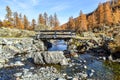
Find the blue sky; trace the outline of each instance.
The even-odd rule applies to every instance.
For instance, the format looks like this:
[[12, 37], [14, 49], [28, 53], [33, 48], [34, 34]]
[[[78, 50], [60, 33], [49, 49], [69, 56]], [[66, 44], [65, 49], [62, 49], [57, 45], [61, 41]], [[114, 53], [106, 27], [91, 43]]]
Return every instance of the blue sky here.
[[13, 12], [17, 11], [19, 13], [26, 14], [29, 20], [33, 19], [33, 18], [37, 20], [39, 13], [43, 13], [46, 12], [50, 15], [51, 14], [57, 13], [57, 15], [61, 24], [62, 24], [68, 21], [68, 19], [70, 16], [77, 17], [79, 14], [81, 9], [83, 12], [84, 13], [88, 13], [94, 11], [97, 7], [100, 2], [102, 2], [100, 3], [107, 1], [105, 0], [0, 0], [0, 18], [2, 21], [5, 17], [6, 12], [5, 9], [7, 5], [10, 6], [10, 7]]

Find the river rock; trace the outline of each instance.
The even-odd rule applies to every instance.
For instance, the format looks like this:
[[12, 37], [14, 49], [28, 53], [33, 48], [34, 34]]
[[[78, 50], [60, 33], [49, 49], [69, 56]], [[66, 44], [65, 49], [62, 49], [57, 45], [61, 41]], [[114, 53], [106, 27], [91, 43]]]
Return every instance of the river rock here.
[[4, 67], [3, 66], [2, 62], [1, 64], [0, 62], [0, 68]]
[[93, 75], [92, 71], [89, 75], [89, 77], [92, 77]]
[[23, 66], [24, 64], [20, 61], [16, 61], [14, 65], [17, 66]]
[[2, 45], [0, 45], [0, 53], [2, 53]]
[[21, 71], [20, 73], [15, 73], [14, 76], [16, 77], [20, 77], [22, 75]]
[[72, 57], [78, 57], [78, 54], [74, 52], [70, 54]]
[[78, 73], [82, 76], [80, 77], [86, 78], [88, 75], [85, 73]]
[[59, 78], [57, 79], [55, 80], [65, 80], [67, 79]]
[[67, 65], [68, 63], [67, 59], [65, 57], [63, 52], [61, 51], [44, 51], [35, 53], [34, 54], [32, 58], [34, 59], [34, 63], [39, 64], [54, 64]]
[[0, 58], [0, 63], [5, 63], [7, 61], [4, 59]]
[[44, 51], [45, 47], [44, 49], [45, 45], [44, 47], [44, 42], [40, 40], [33, 40], [33, 44], [35, 44], [33, 46], [40, 51]]
[[80, 80], [76, 77], [71, 80]]
[[83, 69], [87, 69], [87, 66], [86, 65], [82, 66], [85, 68]]
[[42, 52], [36, 52], [33, 54], [31, 54], [31, 57], [34, 59], [34, 63], [39, 64], [45, 64], [44, 58], [42, 54]]

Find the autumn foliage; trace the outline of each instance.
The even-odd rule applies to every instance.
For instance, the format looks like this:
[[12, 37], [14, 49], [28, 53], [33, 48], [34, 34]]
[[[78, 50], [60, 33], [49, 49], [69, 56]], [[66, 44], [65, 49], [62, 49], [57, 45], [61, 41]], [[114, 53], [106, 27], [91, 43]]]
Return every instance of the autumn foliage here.
[[26, 15], [19, 14], [18, 12], [12, 12], [12, 11], [9, 6], [6, 6], [6, 12], [7, 12], [5, 16], [5, 18], [2, 22], [0, 19], [0, 27], [3, 27], [1, 26], [5, 27], [14, 28], [21, 29], [34, 30], [36, 26], [41, 25], [52, 27], [58, 27], [59, 25], [59, 21], [57, 17], [57, 16], [56, 12], [53, 17], [53, 15], [48, 16], [48, 14], [46, 12], [43, 14], [40, 13], [38, 17], [38, 18], [37, 22], [35, 19], [32, 19], [32, 21], [29, 21]]
[[70, 17], [68, 22], [65, 24], [61, 26], [59, 26], [61, 27], [56, 29], [73, 29], [79, 32], [84, 31], [90, 30], [94, 28], [102, 27], [106, 26], [110, 26], [110, 27], [114, 25], [120, 25], [120, 0], [110, 0], [112, 1], [108, 1], [104, 3], [99, 3], [98, 7], [95, 11], [91, 12], [93, 13], [85, 14], [81, 11], [80, 10], [80, 15], [76, 18]]

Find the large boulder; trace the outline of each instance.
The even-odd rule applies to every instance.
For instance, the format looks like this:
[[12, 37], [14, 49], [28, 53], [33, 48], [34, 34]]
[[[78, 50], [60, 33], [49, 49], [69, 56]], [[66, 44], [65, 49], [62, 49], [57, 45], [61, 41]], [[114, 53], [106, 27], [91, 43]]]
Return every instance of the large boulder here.
[[37, 64], [54, 64], [67, 65], [68, 63], [66, 58], [65, 57], [63, 52], [61, 51], [43, 51], [41, 52], [36, 52], [33, 54], [32, 55], [33, 60], [34, 58], [34, 63]]
[[33, 40], [33, 45], [34, 43], [33, 47], [40, 51], [44, 51], [45, 50], [45, 46], [43, 41], [39, 40]]
[[119, 45], [120, 40], [120, 36], [118, 36], [113, 40], [115, 41], [111, 42], [107, 45], [108, 49], [110, 52], [111, 53], [109, 57], [110, 60], [115, 59], [113, 60], [119, 59], [120, 62], [120, 43]]

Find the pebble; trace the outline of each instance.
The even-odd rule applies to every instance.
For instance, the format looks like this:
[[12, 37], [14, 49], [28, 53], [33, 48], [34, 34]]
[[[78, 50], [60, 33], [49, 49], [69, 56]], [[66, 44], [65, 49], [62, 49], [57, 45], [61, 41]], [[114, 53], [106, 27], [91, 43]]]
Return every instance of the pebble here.
[[56, 80], [65, 80], [67, 79], [59, 78]]
[[22, 75], [21, 71], [20, 73], [15, 73], [14, 76], [16, 77], [20, 77]]
[[23, 71], [25, 74], [30, 70], [28, 69], [24, 69], [23, 67]]
[[16, 61], [14, 65], [17, 66], [24, 66], [24, 64], [20, 61]]
[[0, 63], [5, 63], [7, 61], [4, 59], [0, 59]]
[[28, 73], [24, 74], [24, 77], [32, 77], [33, 73], [32, 75], [32, 72], [26, 72]]
[[104, 62], [106, 59], [106, 57], [103, 57]]
[[74, 65], [70, 64], [69, 63], [69, 67], [72, 67]]
[[88, 75], [85, 73], [78, 73], [82, 76], [80, 77], [86, 78]]
[[34, 67], [29, 68], [32, 69], [34, 69]]
[[9, 67], [11, 66], [7, 64], [4, 64], [3, 67], [6, 67], [4, 68]]
[[86, 60], [83, 60], [84, 63], [86, 63]]
[[66, 76], [68, 74], [64, 73], [63, 72], [63, 76]]
[[84, 69], [87, 69], [87, 67], [88, 66], [84, 65]]
[[95, 72], [95, 70], [91, 69], [91, 72]]
[[93, 75], [92, 71], [89, 75], [89, 77], [92, 77]]
[[4, 67], [2, 66], [4, 65], [0, 63], [0, 68]]
[[71, 80], [80, 80], [78, 78], [74, 78]]

